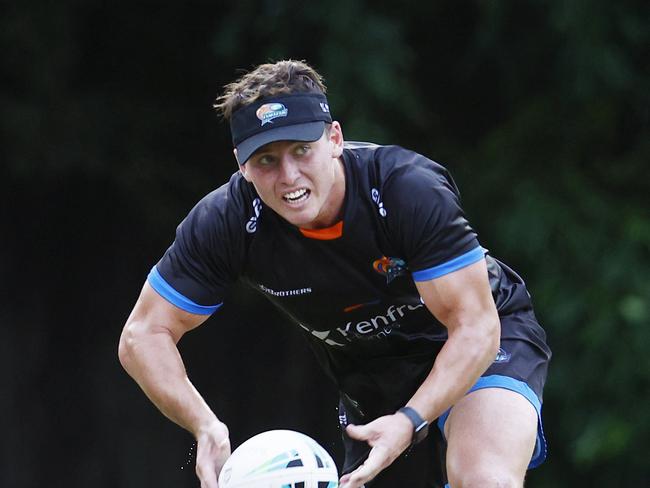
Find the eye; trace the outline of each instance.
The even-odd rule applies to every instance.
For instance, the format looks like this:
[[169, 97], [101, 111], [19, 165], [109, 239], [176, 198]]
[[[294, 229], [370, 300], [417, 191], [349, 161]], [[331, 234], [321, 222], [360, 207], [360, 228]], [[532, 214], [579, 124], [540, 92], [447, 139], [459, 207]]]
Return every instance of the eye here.
[[256, 163], [261, 166], [268, 166], [274, 163], [275, 162], [275, 158], [271, 155], [267, 154], [263, 154], [255, 160]]
[[312, 147], [308, 144], [303, 144], [296, 146], [295, 151], [294, 149], [295, 154], [299, 156], [303, 156], [308, 153], [311, 148]]

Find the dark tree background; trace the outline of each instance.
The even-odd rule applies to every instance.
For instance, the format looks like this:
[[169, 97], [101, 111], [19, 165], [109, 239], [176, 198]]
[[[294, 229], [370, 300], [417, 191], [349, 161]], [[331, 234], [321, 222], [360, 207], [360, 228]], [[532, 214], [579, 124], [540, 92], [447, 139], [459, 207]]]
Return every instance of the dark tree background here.
[[[193, 471], [192, 437], [160, 415], [121, 369], [116, 354], [118, 336], [148, 272], [172, 240], [175, 226], [200, 197], [221, 183], [235, 170], [227, 128], [210, 109], [222, 86], [257, 63], [289, 57], [308, 60], [327, 77], [332, 110], [349, 139], [402, 144], [448, 165], [462, 189], [466, 209], [485, 246], [525, 275], [555, 354], [546, 391], [544, 413], [551, 454], [546, 464], [529, 475], [529, 487], [586, 486], [647, 486], [650, 479], [650, 354], [650, 131], [650, 10], [647, 2], [598, 0], [438, 1], [331, 0], [327, 2], [265, 1], [108, 2], [99, 0], [21, 1], [0, 6], [0, 175], [2, 234], [0, 239], [1, 413], [1, 487], [198, 487]], [[302, 337], [260, 298], [238, 288], [219, 313], [180, 342], [191, 378], [231, 429], [234, 446], [258, 431], [281, 427], [301, 430], [317, 438], [340, 459], [333, 388], [318, 369]]]

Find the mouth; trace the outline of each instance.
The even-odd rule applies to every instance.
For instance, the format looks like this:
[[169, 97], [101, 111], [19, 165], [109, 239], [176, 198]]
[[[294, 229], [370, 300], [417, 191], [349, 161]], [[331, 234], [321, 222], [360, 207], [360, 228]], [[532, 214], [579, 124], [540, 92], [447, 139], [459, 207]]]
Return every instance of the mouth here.
[[291, 192], [286, 193], [282, 195], [282, 199], [286, 202], [292, 204], [298, 204], [303, 202], [309, 198], [311, 191], [305, 188], [301, 188]]

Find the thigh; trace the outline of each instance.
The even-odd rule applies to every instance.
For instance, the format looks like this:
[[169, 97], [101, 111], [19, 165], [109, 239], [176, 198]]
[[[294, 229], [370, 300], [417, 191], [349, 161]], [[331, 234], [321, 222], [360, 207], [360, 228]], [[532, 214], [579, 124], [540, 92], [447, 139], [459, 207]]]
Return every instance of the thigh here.
[[460, 479], [506, 479], [514, 481], [514, 486], [521, 486], [535, 446], [537, 435], [538, 418], [537, 411], [529, 401], [519, 393], [501, 388], [485, 388], [470, 392], [452, 408], [444, 427], [448, 445], [446, 454], [447, 472], [451, 486], [466, 486]]

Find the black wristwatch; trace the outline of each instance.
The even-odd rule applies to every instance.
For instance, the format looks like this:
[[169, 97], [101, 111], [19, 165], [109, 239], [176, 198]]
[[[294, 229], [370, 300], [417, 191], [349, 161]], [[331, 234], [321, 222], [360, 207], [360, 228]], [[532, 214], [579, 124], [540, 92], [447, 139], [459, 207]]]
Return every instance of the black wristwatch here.
[[407, 406], [397, 410], [407, 416], [413, 425], [413, 435], [411, 443], [409, 449], [412, 449], [414, 445], [416, 445], [427, 437], [429, 429], [429, 423], [420, 416], [413, 408]]

